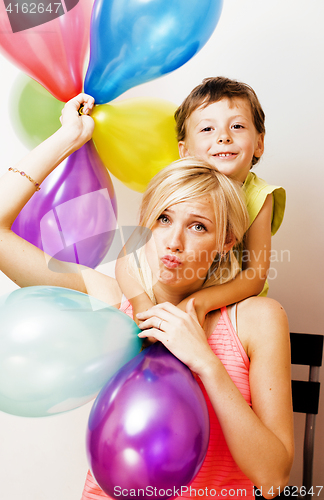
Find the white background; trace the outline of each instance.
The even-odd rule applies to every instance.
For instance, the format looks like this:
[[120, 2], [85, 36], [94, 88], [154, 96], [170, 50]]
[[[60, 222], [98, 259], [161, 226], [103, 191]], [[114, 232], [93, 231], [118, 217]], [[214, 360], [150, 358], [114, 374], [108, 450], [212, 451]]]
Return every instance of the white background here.
[[[247, 82], [256, 90], [265, 111], [267, 132], [265, 154], [255, 172], [270, 183], [284, 186], [287, 191], [287, 207], [284, 222], [278, 233], [273, 239], [273, 247], [280, 259], [280, 251], [285, 250], [282, 261], [272, 263], [269, 295], [280, 301], [287, 311], [292, 331], [323, 333], [323, 256], [324, 236], [323, 225], [324, 201], [323, 190], [324, 172], [323, 147], [324, 111], [323, 96], [324, 4], [322, 0], [225, 0], [222, 16], [214, 33], [204, 48], [183, 67], [160, 79], [131, 90], [121, 97], [145, 96], [162, 97], [179, 105], [192, 88], [205, 77], [221, 75]], [[69, 413], [42, 419], [26, 419], [0, 413], [0, 500], [80, 500], [87, 467], [84, 442], [85, 431], [91, 404]], [[1, 154], [0, 175], [27, 152], [11, 127], [8, 106], [8, 100], [13, 83], [20, 72], [0, 55], [1, 121]], [[135, 212], [141, 196], [114, 179], [118, 203], [120, 224], [136, 224]], [[324, 405], [321, 404], [316, 426], [314, 485], [324, 485]], [[289, 484], [301, 485], [303, 415], [295, 415], [296, 456]], [[15, 285], [0, 273], [0, 289], [3, 294], [15, 289]], [[308, 376], [303, 369], [294, 370], [294, 374]], [[319, 498], [324, 498], [324, 490]]]

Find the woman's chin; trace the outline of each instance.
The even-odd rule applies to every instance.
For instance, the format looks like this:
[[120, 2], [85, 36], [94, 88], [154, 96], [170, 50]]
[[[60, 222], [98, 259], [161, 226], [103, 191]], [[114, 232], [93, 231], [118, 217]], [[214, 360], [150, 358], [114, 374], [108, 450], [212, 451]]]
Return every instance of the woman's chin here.
[[181, 279], [176, 271], [177, 270], [170, 270], [166, 268], [162, 269], [160, 269], [157, 275], [157, 280], [161, 283], [172, 286], [173, 285], [180, 284], [182, 280]]

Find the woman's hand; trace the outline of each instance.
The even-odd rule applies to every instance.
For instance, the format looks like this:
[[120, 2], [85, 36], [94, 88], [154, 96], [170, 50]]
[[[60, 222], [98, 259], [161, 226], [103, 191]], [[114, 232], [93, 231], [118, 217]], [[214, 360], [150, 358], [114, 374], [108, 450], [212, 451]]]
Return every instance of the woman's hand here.
[[82, 93], [66, 103], [62, 111], [60, 119], [63, 129], [65, 129], [68, 134], [70, 133], [75, 140], [76, 150], [89, 140], [90, 140], [94, 129], [94, 122], [90, 115], [91, 112], [94, 106], [94, 98], [86, 94]]
[[185, 298], [176, 306], [183, 311], [186, 311], [187, 306], [190, 300], [194, 299], [195, 309], [198, 320], [200, 325], [203, 326], [208, 312], [205, 307], [205, 301], [200, 301], [200, 297], [201, 289], [200, 291], [195, 293], [194, 296]]
[[198, 319], [194, 305], [194, 299], [191, 299], [187, 304], [185, 312], [168, 302], [159, 304], [144, 312], [137, 314], [137, 318], [143, 321], [138, 325], [143, 331], [138, 336], [142, 338], [149, 336], [161, 341], [178, 359], [184, 363], [194, 372], [200, 375], [209, 363], [215, 361], [215, 356], [210, 348], [204, 331], [200, 325]]

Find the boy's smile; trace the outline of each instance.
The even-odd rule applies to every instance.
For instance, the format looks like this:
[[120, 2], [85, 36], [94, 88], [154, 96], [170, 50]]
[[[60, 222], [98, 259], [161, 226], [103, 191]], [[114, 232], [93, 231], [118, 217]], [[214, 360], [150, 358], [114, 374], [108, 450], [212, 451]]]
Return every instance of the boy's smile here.
[[221, 172], [243, 183], [247, 176], [251, 167], [253, 155], [259, 157], [263, 154], [264, 136], [258, 133], [254, 125], [250, 105], [246, 100], [239, 98], [231, 100], [224, 98], [219, 101], [210, 104], [205, 107], [201, 106], [192, 112], [186, 122], [186, 139], [179, 142], [180, 157], [191, 156], [202, 158]]

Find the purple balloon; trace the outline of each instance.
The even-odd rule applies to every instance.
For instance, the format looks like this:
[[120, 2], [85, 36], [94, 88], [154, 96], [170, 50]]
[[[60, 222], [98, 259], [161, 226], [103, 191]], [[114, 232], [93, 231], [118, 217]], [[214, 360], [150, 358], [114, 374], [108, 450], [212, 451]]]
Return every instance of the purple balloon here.
[[36, 192], [19, 214], [12, 227], [15, 233], [57, 259], [62, 261], [79, 263], [94, 268], [102, 261], [110, 247], [115, 233], [116, 225], [117, 207], [113, 185], [109, 175], [100, 158], [92, 142], [90, 140], [54, 170], [43, 182], [40, 191]]
[[144, 489], [144, 495], [140, 498], [147, 499], [152, 498], [152, 491], [156, 491], [155, 498], [172, 498], [168, 489], [176, 489], [189, 484], [198, 472], [206, 455], [209, 439], [209, 420], [206, 402], [199, 386], [190, 370], [174, 356], [160, 343], [156, 343], [143, 351], [119, 370], [100, 392], [95, 402], [90, 415], [87, 434], [87, 452], [91, 470], [99, 486], [111, 497], [119, 498], [123, 489], [122, 498], [134, 498], [133, 490]]

